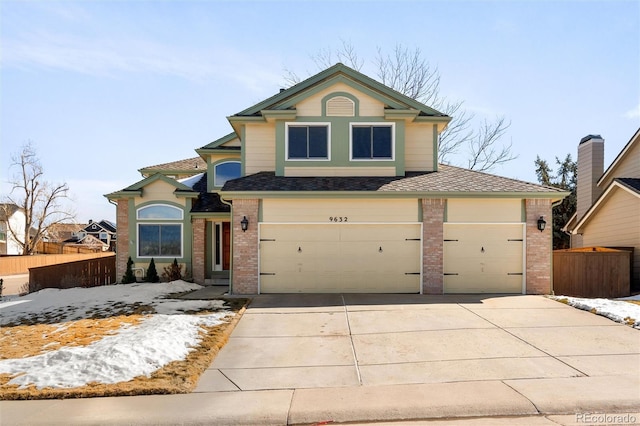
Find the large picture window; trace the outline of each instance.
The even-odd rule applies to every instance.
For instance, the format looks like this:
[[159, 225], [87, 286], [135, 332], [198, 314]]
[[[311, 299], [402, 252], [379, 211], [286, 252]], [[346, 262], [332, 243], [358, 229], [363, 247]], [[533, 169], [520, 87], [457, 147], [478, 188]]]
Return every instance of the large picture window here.
[[139, 233], [138, 237], [139, 245], [139, 257], [182, 257], [182, 226], [171, 224], [139, 224]]
[[182, 225], [183, 211], [176, 207], [168, 205], [158, 204], [140, 208], [137, 212], [138, 224], [138, 257], [171, 257], [175, 258], [182, 257], [183, 233]]
[[214, 168], [214, 186], [218, 186], [222, 187], [227, 181], [233, 179], [241, 177], [241, 166], [240, 162], [236, 161], [228, 161], [216, 165]]
[[329, 124], [287, 124], [287, 159], [292, 160], [329, 160]]
[[356, 124], [352, 124], [351, 129], [351, 158], [354, 160], [392, 160], [394, 153], [394, 128], [393, 124], [370, 124], [364, 125]]

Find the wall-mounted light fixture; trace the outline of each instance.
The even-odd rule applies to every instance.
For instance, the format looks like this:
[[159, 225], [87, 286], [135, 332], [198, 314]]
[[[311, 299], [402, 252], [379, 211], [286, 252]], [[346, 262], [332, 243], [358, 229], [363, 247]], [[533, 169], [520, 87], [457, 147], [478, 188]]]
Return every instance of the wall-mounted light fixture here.
[[545, 228], [546, 226], [546, 222], [543, 217], [541, 215], [537, 222], [537, 229], [542, 232]]
[[248, 228], [249, 221], [248, 220], [245, 215], [242, 220], [240, 222], [242, 231], [245, 232]]

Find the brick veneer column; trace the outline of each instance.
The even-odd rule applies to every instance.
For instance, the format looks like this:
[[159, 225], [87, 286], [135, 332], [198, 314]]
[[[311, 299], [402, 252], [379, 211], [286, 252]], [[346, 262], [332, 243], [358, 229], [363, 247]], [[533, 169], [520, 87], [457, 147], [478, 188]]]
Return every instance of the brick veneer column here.
[[[525, 204], [526, 208], [526, 294], [551, 294], [552, 254], [552, 213], [551, 200], [547, 199], [527, 199]], [[541, 233], [537, 228], [537, 220], [543, 215], [547, 224], [546, 229]]]
[[443, 294], [443, 227], [445, 199], [422, 199], [423, 235], [423, 294]]
[[202, 218], [194, 218], [192, 221], [193, 239], [192, 260], [192, 276], [195, 283], [202, 285], [205, 283], [206, 265], [205, 250], [206, 252], [206, 221]]
[[120, 282], [126, 270], [126, 267], [129, 255], [129, 199], [117, 199], [116, 218], [117, 237], [116, 244], [116, 282]]
[[[258, 294], [258, 219], [259, 199], [234, 199], [232, 208], [233, 212], [232, 222], [233, 232], [233, 265], [232, 288], [233, 294]], [[241, 228], [241, 221], [245, 215], [249, 223], [247, 231], [243, 232]]]

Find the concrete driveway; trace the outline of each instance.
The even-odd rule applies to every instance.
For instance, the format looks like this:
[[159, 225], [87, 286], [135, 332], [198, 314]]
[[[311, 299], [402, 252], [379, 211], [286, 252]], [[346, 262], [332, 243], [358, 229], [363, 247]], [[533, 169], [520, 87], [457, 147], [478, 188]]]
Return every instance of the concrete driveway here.
[[291, 423], [315, 422], [326, 417], [334, 421], [354, 421], [352, 410], [358, 405], [364, 416], [355, 416], [361, 420], [398, 419], [387, 412], [391, 401], [399, 409], [423, 410], [412, 418], [475, 415], [488, 415], [483, 410], [502, 415], [553, 413], [575, 413], [584, 410], [637, 410], [640, 406], [640, 334], [637, 330], [539, 296], [474, 296], [346, 295], [263, 295], [255, 298], [207, 372], [202, 376], [195, 392], [225, 392], [279, 390], [295, 390], [289, 414]]
[[428, 419], [428, 425], [528, 425], [637, 424], [640, 420], [640, 331], [539, 296], [299, 295], [256, 296], [209, 369], [201, 377], [195, 392], [187, 394], [30, 401], [0, 401], [0, 424], [5, 425], [249, 425], [322, 424], [334, 422], [361, 423]]

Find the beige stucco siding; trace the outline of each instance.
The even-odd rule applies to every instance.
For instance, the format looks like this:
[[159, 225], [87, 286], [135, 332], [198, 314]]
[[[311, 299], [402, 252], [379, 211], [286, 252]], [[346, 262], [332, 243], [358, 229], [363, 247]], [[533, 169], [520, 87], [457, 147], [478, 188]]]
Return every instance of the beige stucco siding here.
[[174, 186], [162, 181], [158, 180], [144, 187], [142, 193], [142, 197], [136, 197], [134, 202], [136, 206], [142, 203], [147, 203], [151, 201], [155, 201], [164, 202], [169, 201], [173, 204], [178, 204], [182, 206], [186, 206], [186, 202], [185, 198], [181, 198], [175, 197], [174, 192], [176, 188]]
[[241, 142], [239, 138], [237, 137], [221, 145], [224, 147], [239, 147], [241, 146]]
[[640, 178], [640, 143], [636, 143], [630, 149], [622, 160], [608, 175], [607, 179], [600, 183], [601, 188], [605, 189], [609, 186], [613, 179], [617, 177], [625, 178]]
[[447, 202], [446, 217], [446, 221], [452, 223], [519, 223], [523, 221], [522, 216], [522, 199], [449, 199]]
[[250, 124], [246, 125], [245, 132], [246, 141], [244, 145], [245, 153], [245, 175], [249, 175], [263, 171], [274, 171], [276, 158], [275, 147], [275, 142], [276, 132], [274, 123]]
[[338, 83], [313, 95], [296, 104], [297, 115], [300, 117], [317, 117], [322, 115], [322, 99], [331, 93], [344, 92], [351, 94], [357, 98], [359, 102], [359, 116], [365, 116], [380, 117], [384, 115], [384, 104], [376, 99], [356, 90], [350, 86], [344, 83]]
[[337, 218], [333, 222], [352, 223], [388, 223], [419, 222], [419, 204], [417, 199], [379, 200], [309, 199], [263, 199], [262, 204], [262, 221], [270, 223], [330, 223], [330, 218]]
[[635, 247], [634, 254], [634, 277], [636, 282], [640, 277], [640, 198], [623, 189], [615, 188], [610, 196], [583, 229], [583, 246]]
[[214, 164], [224, 160], [240, 160], [240, 152], [231, 152], [227, 153], [220, 153], [210, 154], [209, 156], [209, 160], [211, 164]]
[[433, 156], [434, 152], [433, 146], [434, 142], [433, 137], [433, 124], [424, 124], [408, 123], [405, 129], [405, 171], [432, 171], [434, 168]]

